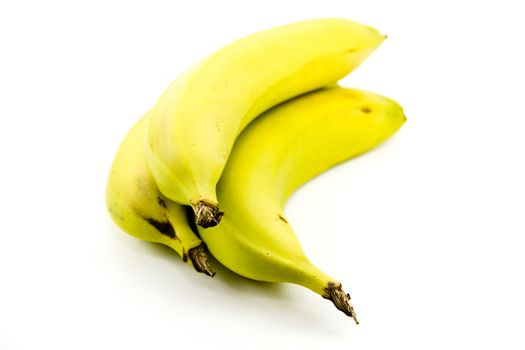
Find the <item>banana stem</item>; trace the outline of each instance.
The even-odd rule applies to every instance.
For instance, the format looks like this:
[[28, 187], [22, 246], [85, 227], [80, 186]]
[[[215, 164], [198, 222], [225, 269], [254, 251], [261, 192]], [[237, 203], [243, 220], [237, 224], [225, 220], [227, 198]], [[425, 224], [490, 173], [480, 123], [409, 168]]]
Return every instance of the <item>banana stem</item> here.
[[204, 228], [212, 227], [217, 225], [220, 221], [220, 220], [224, 213], [220, 211], [218, 207], [215, 205], [206, 202], [202, 201], [196, 205], [192, 206], [195, 214], [196, 224]]
[[359, 324], [356, 314], [350, 302], [351, 298], [350, 295], [344, 292], [341, 284], [337, 285], [331, 282], [329, 282], [325, 290], [329, 294], [326, 298], [332, 301], [336, 307], [338, 309], [344, 313], [348, 316], [353, 318], [356, 324]]
[[211, 277], [214, 277], [216, 273], [210, 268], [208, 260], [208, 256], [205, 249], [202, 244], [190, 250], [189, 251], [189, 256], [196, 270], [205, 274]]

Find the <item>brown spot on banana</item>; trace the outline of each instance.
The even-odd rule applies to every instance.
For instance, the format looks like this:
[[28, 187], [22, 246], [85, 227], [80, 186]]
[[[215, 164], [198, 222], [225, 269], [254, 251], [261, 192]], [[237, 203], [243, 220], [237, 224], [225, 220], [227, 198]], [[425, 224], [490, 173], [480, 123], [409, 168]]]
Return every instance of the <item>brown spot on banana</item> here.
[[173, 227], [170, 222], [166, 221], [167, 222], [157, 220], [152, 218], [144, 218], [144, 220], [157, 229], [160, 233], [169, 237], [175, 239], [177, 238]]
[[361, 112], [366, 113], [364, 114], [368, 114], [372, 112], [372, 109], [371, 108], [367, 106], [363, 106], [362, 108], [361, 106]]
[[288, 224], [288, 222], [284, 217], [282, 214], [278, 214], [280, 215], [278, 216], [280, 220], [287, 224]]
[[158, 198], [157, 196], [157, 201], [160, 206], [166, 209], [167, 207], [167, 206], [163, 198], [159, 196]]

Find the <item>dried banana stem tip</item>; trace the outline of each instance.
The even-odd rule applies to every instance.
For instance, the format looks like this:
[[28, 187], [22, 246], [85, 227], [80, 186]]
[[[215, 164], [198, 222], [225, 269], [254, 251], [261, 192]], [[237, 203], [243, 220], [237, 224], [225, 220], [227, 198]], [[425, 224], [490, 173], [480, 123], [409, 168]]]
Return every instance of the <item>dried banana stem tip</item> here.
[[204, 228], [212, 227], [217, 225], [220, 221], [220, 220], [224, 213], [220, 211], [218, 207], [214, 205], [202, 201], [192, 207], [194, 211], [196, 220], [196, 224]]
[[200, 245], [190, 250], [189, 251], [189, 256], [196, 270], [205, 274], [209, 276], [214, 277], [216, 273], [210, 268], [208, 260], [208, 256], [205, 249], [203, 245]]
[[328, 295], [327, 299], [331, 300], [336, 307], [338, 309], [344, 313], [348, 316], [353, 318], [357, 325], [359, 323], [356, 314], [350, 302], [351, 298], [349, 294], [345, 293], [342, 289], [342, 284], [337, 285], [331, 282], [330, 281], [325, 289]]

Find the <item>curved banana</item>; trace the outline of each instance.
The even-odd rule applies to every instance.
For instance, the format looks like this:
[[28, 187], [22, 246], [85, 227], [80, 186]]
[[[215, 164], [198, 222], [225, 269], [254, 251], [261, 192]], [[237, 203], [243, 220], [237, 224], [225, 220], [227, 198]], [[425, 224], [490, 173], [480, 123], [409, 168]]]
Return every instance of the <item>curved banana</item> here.
[[290, 194], [308, 180], [338, 163], [361, 154], [381, 143], [401, 127], [405, 120], [401, 107], [392, 100], [368, 92], [334, 87], [311, 93], [281, 105], [255, 120], [239, 137], [234, 147], [217, 188], [219, 201], [226, 213], [220, 225], [207, 229], [198, 228], [201, 237], [215, 258], [234, 272], [249, 278], [263, 281], [295, 283], [308, 288], [333, 302], [338, 309], [357, 320], [349, 302], [350, 296], [344, 293], [339, 282], [317, 269], [306, 257], [293, 231], [283, 213], [283, 208]]
[[190, 227], [185, 208], [168, 200], [161, 194], [156, 185], [147, 164], [144, 145], [149, 116], [145, 114], [131, 129], [120, 146], [114, 159], [107, 184], [106, 197], [107, 207], [112, 218], [119, 227], [129, 234], [142, 240], [160, 243], [170, 246], [191, 266], [196, 270], [211, 276], [215, 274], [208, 265], [207, 255], [203, 244]]
[[319, 19], [292, 24], [257, 33], [234, 42], [213, 54], [175, 80], [161, 96], [152, 112], [148, 135], [147, 149], [148, 161], [161, 192], [167, 197], [181, 204], [191, 205], [196, 215], [197, 224], [203, 227], [215, 226], [221, 217], [216, 194], [216, 186], [237, 136], [248, 123], [265, 110], [292, 97], [336, 82], [357, 67], [386, 38], [374, 29], [345, 19]]

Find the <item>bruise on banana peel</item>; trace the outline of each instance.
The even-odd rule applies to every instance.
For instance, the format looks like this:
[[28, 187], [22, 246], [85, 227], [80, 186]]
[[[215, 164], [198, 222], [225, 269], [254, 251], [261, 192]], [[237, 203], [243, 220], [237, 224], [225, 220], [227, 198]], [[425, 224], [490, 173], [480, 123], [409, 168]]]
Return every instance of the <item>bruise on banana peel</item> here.
[[145, 220], [162, 234], [167, 236], [173, 239], [178, 239], [178, 237], [176, 237], [175, 231], [172, 226], [168, 221], [164, 222], [156, 220], [152, 218], [145, 218]]
[[288, 222], [285, 217], [281, 214], [278, 215], [279, 220], [280, 220], [285, 223], [288, 224]]
[[[205, 274], [211, 277], [215, 276], [216, 272], [210, 267], [207, 254], [206, 249], [203, 243], [189, 250], [187, 255], [183, 247], [183, 251], [182, 258], [185, 263], [188, 258], [191, 260], [192, 264], [197, 271]], [[180, 241], [172, 224], [168, 221], [161, 221], [151, 218], [142, 217], [152, 226], [160, 233], [172, 239], [178, 240]], [[166, 207], [166, 205], [163, 199], [159, 197], [158, 201], [161, 206]]]

